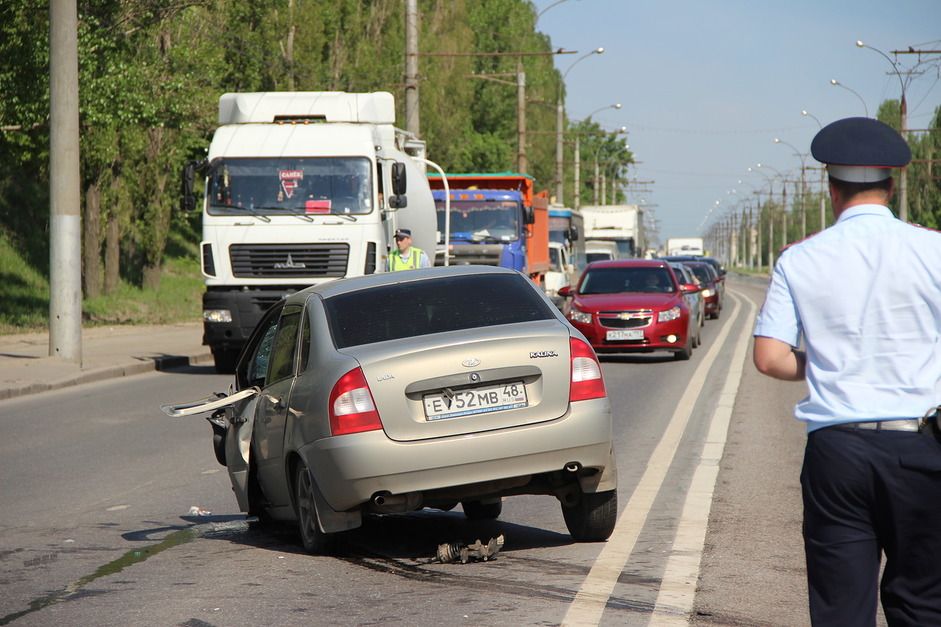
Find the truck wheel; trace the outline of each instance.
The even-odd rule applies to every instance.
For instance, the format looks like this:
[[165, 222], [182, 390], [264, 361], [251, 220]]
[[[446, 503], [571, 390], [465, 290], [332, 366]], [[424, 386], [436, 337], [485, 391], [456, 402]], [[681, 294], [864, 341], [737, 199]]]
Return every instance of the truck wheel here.
[[316, 506], [312, 494], [312, 486], [309, 472], [307, 466], [301, 461], [296, 469], [294, 486], [295, 490], [295, 506], [297, 515], [299, 534], [305, 550], [312, 554], [329, 554], [333, 547], [333, 535], [325, 533], [320, 529], [317, 519]]
[[566, 526], [573, 540], [580, 542], [604, 541], [610, 536], [615, 527], [617, 519], [617, 494], [616, 490], [596, 493], [583, 493], [576, 505], [570, 507], [562, 506], [562, 511]]
[[466, 517], [471, 520], [493, 520], [498, 518], [502, 511], [502, 499], [499, 499], [494, 502], [470, 501], [462, 501], [461, 503]]
[[234, 374], [237, 362], [240, 352], [236, 349], [228, 349], [214, 346], [211, 350], [214, 360], [216, 372], [220, 374]]

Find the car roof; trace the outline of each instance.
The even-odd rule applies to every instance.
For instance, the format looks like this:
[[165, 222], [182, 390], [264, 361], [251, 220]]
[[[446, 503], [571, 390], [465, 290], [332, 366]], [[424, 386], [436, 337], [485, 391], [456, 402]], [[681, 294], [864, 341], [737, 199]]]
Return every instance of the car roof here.
[[603, 260], [592, 262], [589, 266], [594, 269], [601, 268], [624, 267], [646, 267], [653, 268], [662, 267], [666, 268], [670, 266], [667, 261], [660, 259], [619, 259], [615, 260]]
[[491, 275], [512, 275], [519, 276], [518, 272], [509, 269], [492, 266], [463, 265], [459, 266], [435, 267], [396, 272], [387, 272], [355, 277], [338, 279], [303, 289], [289, 296], [287, 303], [303, 303], [312, 294], [318, 294], [324, 298], [329, 298], [338, 295], [376, 287], [401, 284], [430, 279], [452, 276]]

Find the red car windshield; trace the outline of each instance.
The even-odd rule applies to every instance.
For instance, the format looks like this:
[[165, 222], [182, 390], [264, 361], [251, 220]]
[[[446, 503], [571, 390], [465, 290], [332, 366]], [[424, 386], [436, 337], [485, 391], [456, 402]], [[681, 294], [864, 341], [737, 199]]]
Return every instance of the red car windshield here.
[[666, 267], [610, 267], [593, 269], [587, 272], [579, 288], [580, 294], [609, 294], [629, 292], [650, 293], [669, 293], [677, 290], [672, 273]]

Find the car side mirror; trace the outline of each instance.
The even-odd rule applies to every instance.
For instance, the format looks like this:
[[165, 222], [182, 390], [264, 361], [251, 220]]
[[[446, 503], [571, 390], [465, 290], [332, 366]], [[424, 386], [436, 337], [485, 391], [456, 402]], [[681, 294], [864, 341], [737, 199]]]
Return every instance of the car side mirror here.
[[567, 285], [562, 287], [558, 289], [557, 293], [559, 297], [567, 298], [572, 295], [572, 287]]
[[693, 284], [682, 284], [680, 287], [680, 291], [685, 294], [689, 294], [699, 292], [700, 288]]

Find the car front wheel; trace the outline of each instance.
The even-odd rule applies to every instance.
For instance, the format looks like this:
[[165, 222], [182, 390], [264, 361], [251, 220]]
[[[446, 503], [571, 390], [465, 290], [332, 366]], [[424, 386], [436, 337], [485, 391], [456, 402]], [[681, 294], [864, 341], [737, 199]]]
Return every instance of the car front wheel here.
[[617, 519], [617, 494], [614, 490], [603, 492], [582, 494], [577, 504], [569, 507], [562, 505], [562, 511], [566, 526], [573, 540], [580, 542], [604, 541], [610, 536], [615, 527]]
[[307, 466], [303, 463], [299, 463], [295, 475], [295, 505], [297, 513], [299, 531], [302, 543], [306, 552], [314, 554], [325, 554], [331, 552], [333, 546], [332, 535], [324, 533], [320, 528], [317, 521], [316, 506], [312, 494], [312, 487], [310, 475]]

